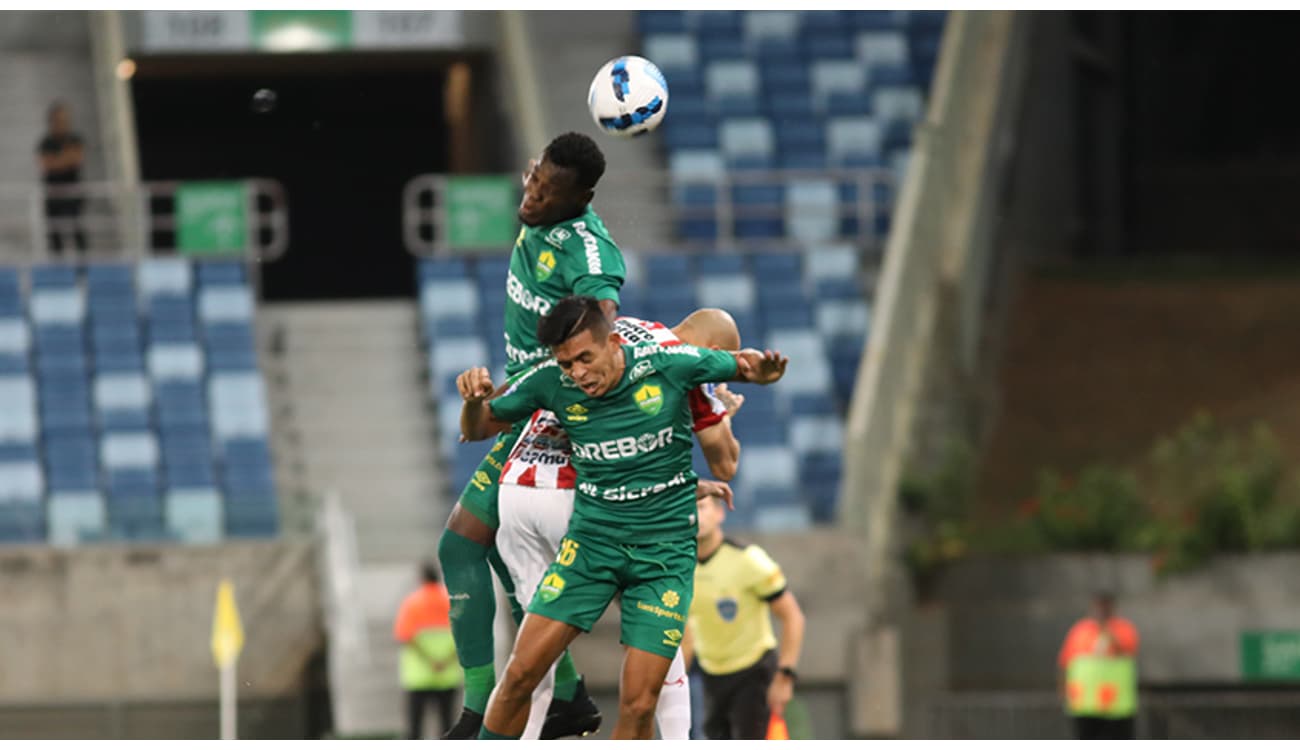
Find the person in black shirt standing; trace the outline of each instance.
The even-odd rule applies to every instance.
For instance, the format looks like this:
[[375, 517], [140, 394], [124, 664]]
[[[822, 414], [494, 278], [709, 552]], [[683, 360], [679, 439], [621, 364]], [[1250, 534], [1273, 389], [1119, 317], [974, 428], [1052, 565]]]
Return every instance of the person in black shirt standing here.
[[47, 115], [48, 131], [39, 144], [37, 149], [44, 183], [53, 190], [53, 195], [46, 195], [45, 206], [50, 249], [57, 254], [62, 254], [64, 232], [71, 230], [78, 251], [83, 254], [88, 246], [80, 221], [84, 199], [78, 195], [70, 195], [68, 189], [80, 182], [84, 155], [82, 137], [71, 130], [69, 108], [62, 102], [56, 101], [50, 105]]

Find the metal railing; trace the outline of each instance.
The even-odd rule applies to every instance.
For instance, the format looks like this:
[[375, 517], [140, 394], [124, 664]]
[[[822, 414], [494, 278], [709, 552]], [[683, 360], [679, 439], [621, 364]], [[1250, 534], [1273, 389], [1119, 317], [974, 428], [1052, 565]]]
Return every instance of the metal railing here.
[[[79, 231], [87, 240], [89, 258], [123, 257], [136, 258], [178, 250], [178, 226], [175, 198], [184, 181], [152, 181], [133, 184], [106, 182], [83, 182], [70, 185], [0, 184], [0, 255], [17, 262], [44, 262], [57, 258], [49, 245], [52, 233], [62, 234], [65, 248], [75, 248], [74, 235]], [[278, 259], [288, 248], [287, 195], [282, 185], [273, 179], [254, 178], [242, 180], [246, 190], [244, 254], [249, 261], [268, 262]], [[64, 249], [61, 257], [77, 257], [76, 249]]]
[[[634, 184], [629, 178], [611, 175], [603, 181], [595, 206], [602, 216], [634, 216], [636, 206], [620, 194], [633, 191], [638, 198], [648, 194], [678, 228], [689, 222], [706, 224], [699, 237], [686, 237], [674, 229], [665, 245], [693, 250], [774, 247], [786, 248], [817, 243], [852, 243], [875, 249], [883, 243], [897, 188], [895, 173], [887, 168], [807, 170], [737, 170], [714, 176], [675, 176], [666, 171], [638, 172]], [[509, 246], [454, 246], [450, 240], [449, 185], [454, 177], [438, 174], [423, 174], [410, 179], [403, 192], [403, 236], [407, 251], [418, 257], [434, 257], [462, 251], [507, 251]], [[611, 221], [611, 233], [625, 245], [626, 228]], [[781, 226], [760, 231], [753, 226], [758, 222], [780, 222]]]

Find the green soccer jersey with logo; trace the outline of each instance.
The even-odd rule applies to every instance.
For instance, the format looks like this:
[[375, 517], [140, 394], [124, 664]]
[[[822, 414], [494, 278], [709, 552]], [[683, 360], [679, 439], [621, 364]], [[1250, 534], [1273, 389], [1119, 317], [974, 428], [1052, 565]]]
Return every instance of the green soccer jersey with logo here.
[[530, 365], [550, 356], [551, 352], [537, 341], [538, 319], [549, 312], [553, 304], [568, 295], [588, 295], [600, 300], [619, 302], [619, 291], [626, 275], [623, 256], [599, 217], [589, 205], [581, 216], [554, 225], [522, 228], [513, 249], [508, 273], [504, 331], [507, 360], [506, 371], [508, 376], [523, 371]]
[[729, 380], [737, 374], [737, 362], [732, 354], [685, 345], [666, 347], [657, 344], [623, 345], [626, 365], [620, 381], [602, 397], [589, 397], [559, 367], [554, 359], [546, 360], [516, 379], [508, 390], [489, 404], [493, 415], [498, 421], [515, 422], [542, 408], [552, 411], [563, 422], [571, 443], [571, 459], [577, 474], [577, 492], [568, 531], [617, 542], [638, 544], [693, 539], [696, 531], [695, 496], [697, 477], [692, 468], [693, 431], [688, 402], [688, 391], [701, 384]]

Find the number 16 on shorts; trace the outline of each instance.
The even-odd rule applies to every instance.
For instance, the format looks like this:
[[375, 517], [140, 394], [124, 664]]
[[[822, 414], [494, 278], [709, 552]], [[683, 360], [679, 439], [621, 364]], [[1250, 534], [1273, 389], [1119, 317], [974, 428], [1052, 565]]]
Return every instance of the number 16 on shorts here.
[[567, 567], [572, 565], [576, 559], [577, 552], [580, 546], [576, 541], [566, 537], [562, 541], [560, 550], [557, 556], [556, 561], [559, 565]]

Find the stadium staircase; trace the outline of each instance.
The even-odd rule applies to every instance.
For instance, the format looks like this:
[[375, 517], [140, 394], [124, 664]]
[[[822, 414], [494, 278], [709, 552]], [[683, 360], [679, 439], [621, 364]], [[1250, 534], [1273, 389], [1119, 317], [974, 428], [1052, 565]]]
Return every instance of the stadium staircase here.
[[392, 620], [402, 597], [413, 584], [417, 561], [434, 553], [438, 534], [446, 516], [434, 442], [434, 422], [428, 409], [415, 306], [409, 302], [370, 302], [270, 304], [264, 307], [263, 340], [280, 480], [287, 495], [305, 495], [326, 502], [325, 588], [332, 607], [326, 619], [330, 632], [330, 673], [336, 730], [343, 736], [393, 732], [401, 728], [401, 696], [396, 680], [398, 651], [391, 637]]

